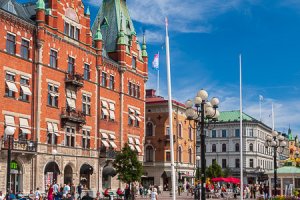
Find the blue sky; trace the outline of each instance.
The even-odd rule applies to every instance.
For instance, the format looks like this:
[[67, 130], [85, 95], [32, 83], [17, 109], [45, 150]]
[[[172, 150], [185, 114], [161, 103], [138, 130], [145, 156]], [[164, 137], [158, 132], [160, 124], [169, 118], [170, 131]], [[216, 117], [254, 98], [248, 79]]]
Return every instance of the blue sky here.
[[[300, 103], [299, 92], [300, 74], [300, 1], [295, 0], [163, 0], [126, 0], [139, 37], [145, 28], [148, 46], [149, 64], [150, 65], [156, 52], [160, 51], [160, 94], [167, 98], [167, 89], [165, 55], [164, 40], [165, 36], [164, 27], [164, 17], [168, 15], [169, 21], [170, 51], [171, 57], [172, 89], [172, 95], [174, 99], [183, 102], [187, 99], [195, 96], [198, 90], [202, 88], [206, 89], [211, 97], [215, 96], [220, 98], [220, 110], [239, 110], [239, 66], [238, 55], [242, 53], [243, 63], [243, 84], [244, 112], [258, 119], [259, 115], [259, 94], [265, 98], [262, 104], [262, 121], [271, 126], [271, 104], [274, 103], [275, 121], [275, 128], [280, 131], [287, 131], [289, 124], [294, 133], [300, 133]], [[95, 17], [102, 0], [83, 0], [84, 4], [91, 7], [91, 18]], [[147, 83], [147, 88], [156, 88], [156, 72], [149, 67], [149, 79]]]

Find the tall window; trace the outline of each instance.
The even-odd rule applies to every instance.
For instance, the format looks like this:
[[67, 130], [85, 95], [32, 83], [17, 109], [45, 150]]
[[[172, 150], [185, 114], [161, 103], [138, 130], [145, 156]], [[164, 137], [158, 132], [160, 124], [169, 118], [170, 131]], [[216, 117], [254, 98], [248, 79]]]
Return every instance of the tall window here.
[[168, 127], [166, 127], [166, 135], [170, 135], [170, 128]]
[[189, 159], [189, 163], [192, 164], [193, 163], [192, 158], [192, 150], [190, 148], [188, 151]]
[[14, 99], [16, 92], [18, 92], [18, 90], [15, 84], [15, 74], [10, 72], [6, 72], [6, 76], [5, 77], [6, 81], [5, 94], [6, 97], [13, 97]]
[[66, 22], [65, 21], [64, 32], [65, 34], [70, 37], [77, 40], [79, 39], [80, 31], [81, 30], [76, 27]]
[[58, 130], [58, 124], [50, 122], [47, 122], [47, 144], [50, 144], [57, 145], [57, 140], [59, 135]]
[[139, 116], [140, 114], [140, 112], [139, 111], [135, 111], [135, 126], [138, 127], [139, 127], [140, 123], [141, 120]]
[[235, 137], [240, 137], [240, 129], [235, 129]]
[[240, 168], [240, 159], [235, 159], [235, 168]]
[[222, 152], [226, 152], [226, 144], [222, 144]]
[[58, 107], [58, 86], [52, 84], [48, 84], [48, 93], [47, 104], [50, 106], [54, 107]]
[[68, 127], [66, 128], [65, 137], [65, 146], [74, 147], [75, 147], [75, 127]]
[[222, 130], [222, 137], [225, 138], [227, 137], [226, 130]]
[[212, 144], [212, 152], [216, 152], [216, 144]]
[[51, 49], [50, 52], [50, 67], [55, 68], [57, 68], [57, 51]]
[[236, 143], [235, 146], [235, 151], [238, 152], [240, 151], [239, 145], [240, 147], [239, 143]]
[[253, 144], [251, 142], [249, 145], [249, 151], [253, 152]]
[[167, 151], [166, 154], [166, 161], [171, 161], [171, 156], [169, 151]]
[[82, 97], [82, 109], [84, 114], [87, 115], [91, 115], [91, 97], [89, 95], [83, 94]]
[[82, 130], [82, 148], [85, 149], [89, 149], [90, 147], [90, 130]]
[[21, 57], [25, 59], [28, 59], [29, 57], [29, 41], [22, 39], [21, 48]]
[[249, 137], [254, 137], [253, 129], [249, 129], [248, 131]]
[[84, 64], [84, 79], [86, 80], [90, 80], [90, 65], [86, 64]]
[[151, 146], [147, 146], [146, 149], [146, 162], [153, 162], [153, 148]]
[[136, 86], [137, 90], [137, 94], [136, 97], [139, 98], [140, 98], [140, 86], [138, 85]]
[[132, 96], [136, 97], [134, 96], [136, 96], [136, 85], [134, 84], [132, 84]]
[[226, 168], [227, 166], [227, 160], [226, 159], [222, 159], [222, 168]]
[[181, 138], [182, 138], [182, 124], [178, 124], [178, 137]]
[[28, 103], [29, 99], [29, 95], [31, 95], [31, 92], [29, 88], [29, 78], [27, 77], [21, 76], [20, 81], [20, 95], [19, 99], [23, 101], [27, 101]]
[[109, 88], [113, 90], [114, 90], [114, 76], [112, 75], [110, 75], [109, 84]]
[[252, 168], [253, 168], [254, 165], [253, 160], [254, 159], [249, 159], [249, 167]]
[[182, 162], [182, 148], [180, 147], [178, 147], [178, 162]]
[[216, 138], [216, 130], [212, 130], [212, 138]]
[[132, 68], [135, 69], [136, 69], [136, 57], [133, 56], [132, 59]]
[[150, 122], [148, 122], [146, 126], [146, 136], [153, 136], [153, 124]]
[[107, 80], [107, 74], [104, 72], [102, 72], [102, 77], [101, 84], [103, 87], [107, 87], [107, 83], [106, 78]]
[[192, 140], [192, 133], [193, 135], [192, 131], [192, 127], [190, 126], [188, 127], [189, 139]]
[[9, 54], [15, 54], [16, 52], [16, 45], [15, 36], [11, 34], [7, 33], [6, 45], [6, 49]]
[[74, 74], [75, 70], [75, 59], [71, 57], [68, 57], [68, 73], [70, 74]]
[[68, 35], [69, 35], [70, 30], [70, 26], [69, 23], [65, 22], [64, 31], [65, 34]]
[[128, 84], [128, 93], [131, 97], [132, 93], [132, 89], [131, 91], [132, 85], [132, 83], [130, 81]]

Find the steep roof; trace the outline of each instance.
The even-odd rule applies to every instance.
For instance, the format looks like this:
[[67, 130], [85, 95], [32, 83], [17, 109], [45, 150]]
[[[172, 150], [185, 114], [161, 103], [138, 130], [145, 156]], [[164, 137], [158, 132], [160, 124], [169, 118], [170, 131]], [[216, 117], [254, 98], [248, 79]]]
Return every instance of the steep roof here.
[[294, 139], [291, 129], [289, 127], [288, 132], [288, 137], [289, 141], [293, 141]]
[[[132, 35], [136, 34], [126, 3], [126, 0], [103, 0], [95, 20], [92, 27], [92, 32], [94, 36], [97, 31], [100, 22], [101, 31], [103, 38], [104, 47], [107, 52], [116, 52], [118, 37], [121, 28], [121, 26], [125, 36], [124, 39], [125, 40], [126, 48], [127, 53], [129, 53], [129, 48], [131, 40]], [[138, 45], [139, 53], [139, 59], [142, 60], [141, 49], [140, 45]]]
[[[218, 122], [233, 122], [237, 121], [236, 122], [240, 121], [240, 111], [238, 110], [234, 111], [224, 111], [220, 112], [220, 115], [218, 119]], [[247, 121], [252, 122], [256, 122], [259, 121], [254, 118], [244, 113], [242, 113], [242, 117], [244, 122]]]
[[35, 10], [31, 8], [34, 7], [35, 9], [35, 3], [31, 2], [32, 3], [25, 3], [23, 4], [19, 3], [15, 0], [3, 0], [1, 1], [0, 2], [0, 9], [2, 9], [10, 13], [31, 23], [33, 23], [35, 22], [31, 20], [31, 17], [34, 13], [35, 15]]

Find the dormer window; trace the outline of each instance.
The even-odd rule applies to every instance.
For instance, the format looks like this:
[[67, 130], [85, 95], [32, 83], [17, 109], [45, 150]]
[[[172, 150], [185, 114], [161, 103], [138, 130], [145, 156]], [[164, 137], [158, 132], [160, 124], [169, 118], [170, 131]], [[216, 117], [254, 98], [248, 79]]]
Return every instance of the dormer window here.
[[76, 27], [72, 25], [67, 22], [65, 22], [64, 32], [65, 34], [66, 35], [76, 40], [80, 39], [79, 38], [79, 34], [80, 32], [79, 28]]
[[8, 8], [6, 10], [14, 14], [17, 14], [13, 4], [10, 0], [7, 4], [6, 8]]

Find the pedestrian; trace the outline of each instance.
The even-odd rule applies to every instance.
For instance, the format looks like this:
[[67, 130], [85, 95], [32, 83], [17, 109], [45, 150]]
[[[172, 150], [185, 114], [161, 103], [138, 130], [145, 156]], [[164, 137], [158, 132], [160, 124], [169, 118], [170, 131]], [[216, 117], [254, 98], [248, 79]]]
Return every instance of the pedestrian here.
[[158, 196], [157, 189], [155, 188], [153, 188], [153, 191], [151, 193], [151, 200], [158, 200]]
[[128, 200], [130, 192], [130, 189], [129, 184], [126, 184], [124, 191], [124, 200]]
[[77, 187], [78, 198], [76, 199], [81, 200], [82, 188], [82, 186], [80, 182]]
[[189, 197], [190, 186], [188, 181], [186, 184], [187, 197], [188, 195]]
[[35, 192], [35, 199], [38, 200], [41, 198], [41, 194], [39, 190], [39, 188], [37, 188]]
[[72, 183], [70, 189], [71, 199], [74, 200], [75, 198], [76, 189], [74, 183]]
[[5, 198], [5, 196], [2, 192], [1, 190], [0, 193], [0, 200], [4, 200]]
[[47, 196], [48, 200], [53, 200], [53, 194], [54, 196], [53, 192], [54, 194], [53, 189], [53, 185], [49, 185], [48, 193]]

